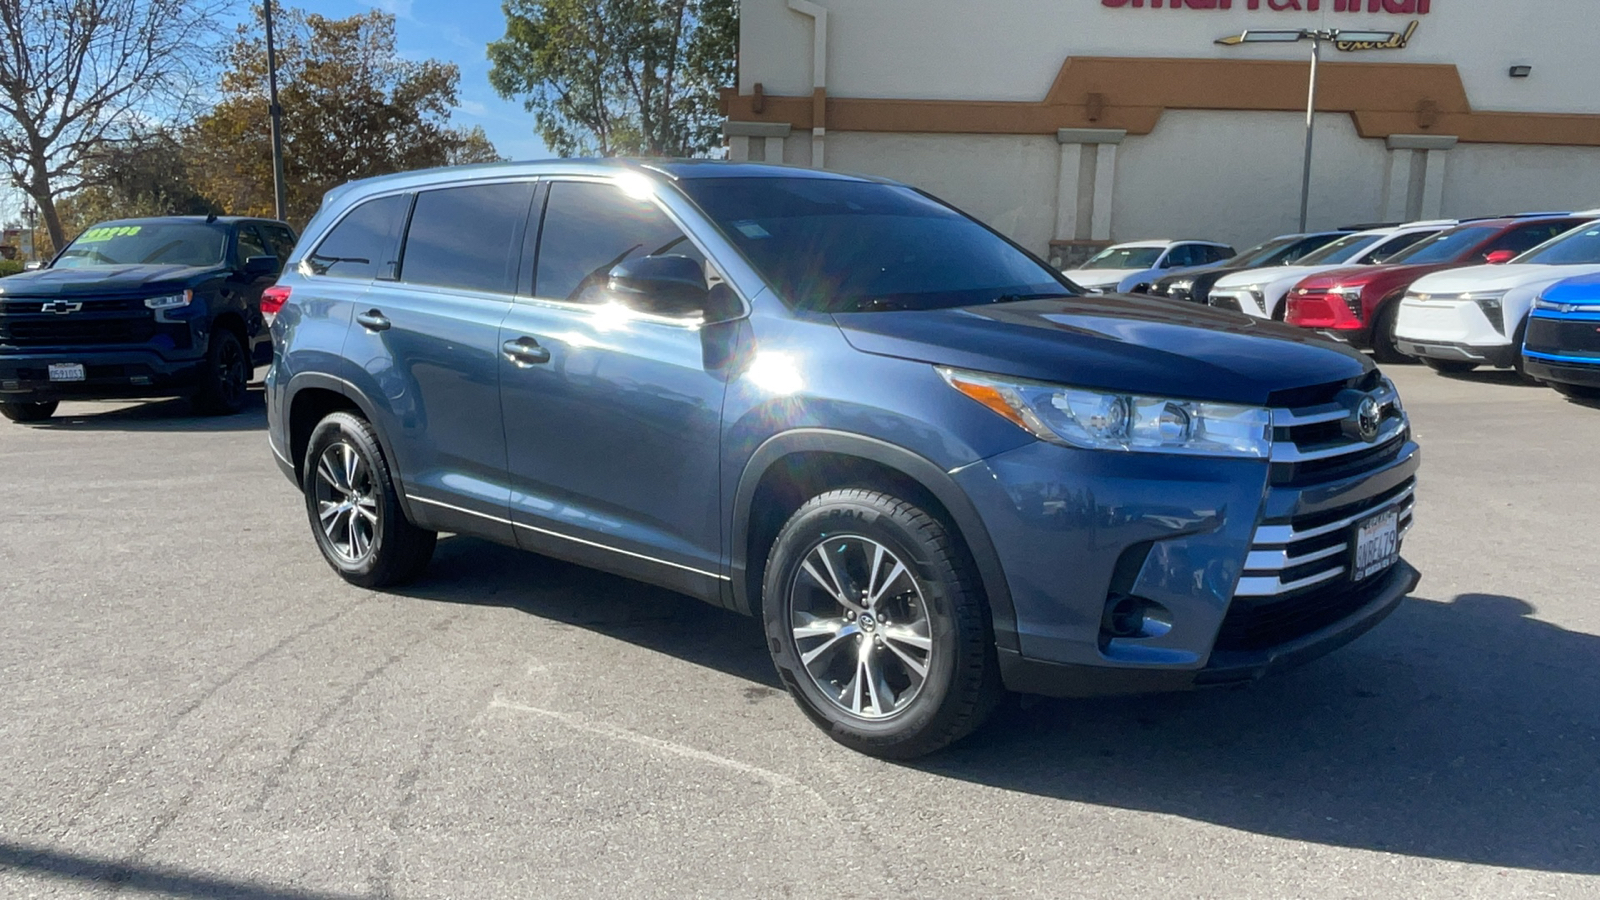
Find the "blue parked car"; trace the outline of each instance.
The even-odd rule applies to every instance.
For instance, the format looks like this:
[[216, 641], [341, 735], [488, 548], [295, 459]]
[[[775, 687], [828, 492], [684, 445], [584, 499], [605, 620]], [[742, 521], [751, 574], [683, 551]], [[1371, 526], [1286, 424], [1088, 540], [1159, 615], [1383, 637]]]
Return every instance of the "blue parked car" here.
[[1600, 399], [1600, 275], [1587, 275], [1561, 281], [1545, 289], [1535, 302], [1529, 318], [1522, 352], [1527, 373], [1569, 396], [1590, 399]]
[[358, 586], [381, 587], [420, 575], [440, 530], [482, 537], [665, 587], [763, 619], [775, 665], [801, 709], [840, 742], [874, 755], [905, 758], [933, 751], [977, 728], [1005, 690], [1069, 696], [1170, 690], [1247, 681], [1349, 642], [1388, 615], [1419, 580], [1398, 550], [1410, 526], [1419, 453], [1395, 387], [1361, 354], [1298, 330], [1206, 308], [1131, 297], [1081, 296], [1059, 272], [974, 219], [911, 187], [817, 171], [734, 163], [548, 161], [436, 170], [361, 181], [330, 192], [281, 280], [266, 295], [276, 350], [267, 381], [271, 447], [283, 471], [302, 489], [312, 535], [333, 569]]

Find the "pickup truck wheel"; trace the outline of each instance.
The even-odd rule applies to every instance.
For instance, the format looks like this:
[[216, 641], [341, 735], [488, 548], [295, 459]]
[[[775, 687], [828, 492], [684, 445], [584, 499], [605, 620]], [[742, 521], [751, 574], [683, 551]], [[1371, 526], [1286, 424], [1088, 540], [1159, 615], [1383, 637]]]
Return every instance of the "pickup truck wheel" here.
[[987, 718], [1002, 694], [987, 607], [971, 565], [942, 521], [908, 502], [868, 489], [846, 489], [825, 493], [804, 504], [781, 529], [768, 558], [763, 595], [763, 619], [777, 671], [802, 710], [837, 741], [860, 752], [879, 757], [905, 759], [931, 753], [970, 733]]
[[1452, 375], [1468, 373], [1478, 368], [1478, 364], [1469, 361], [1455, 360], [1443, 360], [1431, 358], [1424, 358], [1423, 362], [1429, 368], [1438, 373], [1446, 375]]
[[23, 423], [45, 421], [53, 416], [59, 405], [59, 401], [45, 401], [43, 402], [0, 402], [0, 415], [14, 422]]
[[251, 371], [243, 346], [234, 332], [225, 328], [212, 332], [202, 384], [194, 402], [198, 411], [206, 415], [227, 415], [239, 412], [243, 407]]
[[402, 583], [418, 576], [433, 556], [437, 533], [417, 527], [405, 518], [389, 467], [371, 425], [356, 415], [338, 411], [325, 417], [312, 432], [303, 466], [302, 483], [311, 530], [326, 561], [346, 580], [361, 587], [376, 588]]

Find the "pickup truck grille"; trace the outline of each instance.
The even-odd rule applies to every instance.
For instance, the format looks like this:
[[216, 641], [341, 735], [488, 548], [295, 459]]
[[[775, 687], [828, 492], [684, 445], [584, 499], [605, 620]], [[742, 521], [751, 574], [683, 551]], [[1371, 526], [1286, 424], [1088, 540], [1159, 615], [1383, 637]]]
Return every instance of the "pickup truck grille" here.
[[1396, 511], [1399, 538], [1403, 540], [1413, 524], [1414, 477], [1377, 496], [1339, 508], [1282, 521], [1265, 522], [1258, 527], [1229, 611], [1220, 629], [1216, 649], [1221, 651], [1258, 649], [1292, 640], [1335, 622], [1367, 602], [1371, 587], [1382, 581], [1382, 573], [1370, 575], [1360, 583], [1351, 583], [1352, 541], [1359, 522], [1390, 509]]
[[[0, 304], [0, 345], [20, 348], [39, 347], [136, 344], [148, 343], [157, 332], [153, 313], [145, 308], [141, 297], [84, 298], [30, 297], [7, 296]], [[79, 308], [64, 312], [53, 311], [57, 303], [81, 304]]]

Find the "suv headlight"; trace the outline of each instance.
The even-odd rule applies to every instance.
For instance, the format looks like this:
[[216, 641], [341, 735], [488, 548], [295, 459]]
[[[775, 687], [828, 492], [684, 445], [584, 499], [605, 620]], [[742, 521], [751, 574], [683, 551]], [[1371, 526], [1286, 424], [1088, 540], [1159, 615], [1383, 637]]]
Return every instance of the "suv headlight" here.
[[1271, 449], [1271, 416], [1266, 408], [1101, 391], [938, 367], [938, 372], [951, 386], [1043, 441], [1089, 449], [1268, 459]]
[[1464, 293], [1459, 296], [1460, 300], [1473, 302], [1478, 306], [1493, 327], [1503, 335], [1505, 331], [1502, 309], [1502, 301], [1507, 291], [1496, 291], [1494, 292], [1472, 292]]
[[148, 308], [154, 310], [164, 310], [187, 306], [193, 301], [193, 291], [187, 289], [179, 293], [146, 298], [143, 304]]

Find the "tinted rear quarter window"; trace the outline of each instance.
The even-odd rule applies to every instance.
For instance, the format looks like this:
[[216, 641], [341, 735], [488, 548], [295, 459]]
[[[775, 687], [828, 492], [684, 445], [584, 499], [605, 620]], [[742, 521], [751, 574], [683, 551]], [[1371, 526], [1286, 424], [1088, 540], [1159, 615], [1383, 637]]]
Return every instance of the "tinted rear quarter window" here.
[[631, 198], [613, 185], [587, 182], [558, 182], [551, 185], [540, 236], [535, 292], [537, 296], [572, 302], [597, 302], [604, 298], [609, 269], [625, 260], [648, 256], [683, 255], [704, 263], [703, 257], [672, 220], [650, 201]]
[[376, 198], [361, 203], [336, 224], [313, 252], [304, 258], [315, 274], [362, 279], [393, 277], [400, 234], [404, 226], [411, 199], [409, 193]]
[[481, 291], [507, 293], [512, 292], [520, 259], [521, 239], [533, 193], [533, 183], [501, 183], [442, 188], [418, 193], [404, 245], [400, 277], [404, 282]]

